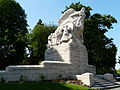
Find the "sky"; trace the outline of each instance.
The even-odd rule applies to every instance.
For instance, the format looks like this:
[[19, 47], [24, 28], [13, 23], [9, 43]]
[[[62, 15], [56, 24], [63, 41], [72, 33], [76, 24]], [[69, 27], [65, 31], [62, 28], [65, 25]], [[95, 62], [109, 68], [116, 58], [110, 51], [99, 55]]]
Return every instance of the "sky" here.
[[[41, 20], [42, 18], [43, 23], [49, 24], [53, 24], [57, 25], [57, 22], [61, 16], [61, 11], [64, 11], [67, 5], [68, 7], [72, 2], [74, 3], [79, 2], [84, 5], [86, 6], [90, 6], [92, 9], [91, 14], [98, 13], [104, 15], [102, 14], [107, 14], [107, 15], [109, 14], [116, 18], [117, 20], [117, 24], [113, 24], [114, 29], [108, 30], [110, 31], [106, 33], [107, 37], [115, 39], [112, 41], [116, 44], [117, 48], [118, 49], [116, 58], [118, 58], [119, 55], [120, 57], [120, 15], [119, 11], [120, 7], [120, 0], [33, 0], [35, 1], [31, 0], [16, 0], [22, 7], [25, 11], [25, 12], [27, 15], [27, 19], [29, 26], [28, 28], [33, 29], [36, 24], [40, 18]], [[120, 68], [120, 64], [116, 64], [116, 69]]]

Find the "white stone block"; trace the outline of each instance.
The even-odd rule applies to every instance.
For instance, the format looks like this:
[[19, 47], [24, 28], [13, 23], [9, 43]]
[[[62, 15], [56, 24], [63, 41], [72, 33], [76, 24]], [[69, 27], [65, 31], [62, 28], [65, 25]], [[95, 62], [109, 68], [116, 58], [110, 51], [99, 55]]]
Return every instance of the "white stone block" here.
[[76, 75], [76, 77], [77, 79], [82, 81], [84, 85], [91, 86], [94, 84], [94, 75], [91, 73], [85, 73], [81, 75]]
[[112, 82], [114, 82], [113, 74], [107, 73], [105, 75], [104, 73], [104, 78]]

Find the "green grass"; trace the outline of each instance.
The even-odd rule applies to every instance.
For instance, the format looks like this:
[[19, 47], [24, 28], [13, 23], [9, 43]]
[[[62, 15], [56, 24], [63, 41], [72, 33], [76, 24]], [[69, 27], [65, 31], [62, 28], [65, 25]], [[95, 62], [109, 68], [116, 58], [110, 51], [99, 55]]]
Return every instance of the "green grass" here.
[[61, 83], [53, 82], [15, 82], [17, 83], [13, 82], [8, 82], [10, 83], [0, 83], [0, 90], [92, 90], [83, 86], [70, 84]]

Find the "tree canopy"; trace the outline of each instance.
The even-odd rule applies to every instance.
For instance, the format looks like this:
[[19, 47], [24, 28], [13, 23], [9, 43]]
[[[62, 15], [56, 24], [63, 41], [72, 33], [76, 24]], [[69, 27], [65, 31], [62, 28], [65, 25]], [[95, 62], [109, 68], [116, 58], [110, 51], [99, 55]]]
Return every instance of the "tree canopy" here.
[[28, 31], [26, 27], [28, 26], [27, 24], [25, 11], [23, 9], [20, 5], [19, 3], [18, 3], [14, 0], [0, 0], [0, 69], [4, 69], [6, 66], [11, 65], [20, 64], [24, 58], [24, 54], [26, 53], [25, 48], [27, 46], [26, 41], [26, 33], [28, 33]]
[[46, 45], [48, 40], [48, 36], [55, 31], [55, 30], [57, 26], [53, 25], [44, 25], [46, 24], [42, 23], [42, 20], [40, 18], [37, 24], [29, 35], [29, 42], [30, 40], [29, 45], [30, 43], [29, 48], [30, 56], [26, 62], [24, 63], [29, 64], [39, 64], [39, 62], [44, 60], [44, 54], [46, 49], [47, 49]]
[[120, 67], [117, 71], [117, 74], [120, 74]]
[[120, 65], [120, 55], [118, 58], [118, 62]]

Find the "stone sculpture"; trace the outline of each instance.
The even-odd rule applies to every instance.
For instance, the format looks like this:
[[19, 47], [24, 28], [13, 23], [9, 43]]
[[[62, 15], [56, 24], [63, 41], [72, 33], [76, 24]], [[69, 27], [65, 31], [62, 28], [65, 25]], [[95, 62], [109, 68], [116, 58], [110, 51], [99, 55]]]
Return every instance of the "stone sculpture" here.
[[[71, 8], [64, 12], [59, 21], [58, 20], [59, 25], [55, 32], [51, 34], [48, 38], [48, 42], [47, 46], [48, 46], [47, 50], [45, 52], [45, 60], [48, 61], [60, 61], [68, 63], [72, 64], [70, 66], [70, 67], [73, 73], [77, 73], [81, 74], [88, 71], [91, 72], [95, 73], [95, 69], [94, 66], [88, 65], [88, 57], [86, 48], [83, 44], [84, 42], [83, 38], [84, 24], [84, 20], [86, 15], [85, 14], [85, 8], [83, 7], [80, 11], [76, 11], [73, 9], [71, 9]], [[78, 70], [73, 70], [76, 68]]]
[[[84, 7], [80, 10], [82, 11], [76, 11], [73, 9], [69, 9], [65, 12], [64, 13], [58, 22], [59, 24], [59, 25], [56, 31], [49, 36], [48, 39], [48, 46], [47, 44], [48, 48], [49, 48], [53, 46], [59, 45], [63, 43], [68, 43], [66, 44], [73, 45], [71, 44], [76, 45], [80, 45], [78, 44], [83, 43], [83, 33], [85, 14], [85, 9]], [[73, 44], [75, 43], [75, 40], [77, 44]]]

